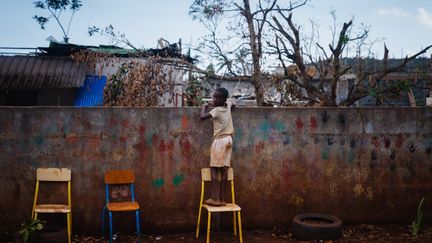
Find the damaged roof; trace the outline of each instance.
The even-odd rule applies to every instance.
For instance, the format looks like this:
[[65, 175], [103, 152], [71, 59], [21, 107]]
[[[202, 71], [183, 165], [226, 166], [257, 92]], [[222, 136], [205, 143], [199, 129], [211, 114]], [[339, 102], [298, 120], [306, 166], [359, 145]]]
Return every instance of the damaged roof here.
[[164, 48], [148, 49], [127, 49], [113, 45], [107, 45], [91, 46], [59, 43], [51, 42], [49, 47], [41, 47], [37, 48], [43, 53], [40, 55], [49, 56], [69, 56], [75, 53], [82, 51], [90, 51], [100, 53], [108, 54], [117, 57], [147, 58], [148, 57], [176, 58], [181, 59], [190, 63], [196, 62], [196, 60], [188, 55], [181, 54], [182, 50], [181, 47], [178, 43], [170, 44]]
[[68, 57], [38, 56], [0, 56], [0, 90], [15, 91], [29, 91], [41, 89], [56, 88], [74, 88], [83, 86], [87, 72], [87, 68], [86, 63], [78, 63]]
[[[144, 58], [154, 56], [166, 58], [178, 58], [193, 64], [195, 59], [181, 53], [181, 46], [177, 44], [171, 44], [166, 47], [159, 49], [138, 50], [121, 48], [116, 46], [90, 46], [50, 42], [49, 47], [38, 47], [34, 53], [23, 54], [21, 53], [14, 54], [9, 52], [0, 52], [0, 91], [30, 91], [42, 89], [57, 88], [78, 88], [83, 86], [86, 75], [94, 73], [94, 70], [87, 69], [87, 63], [74, 61], [71, 57], [72, 54], [83, 51], [89, 51], [107, 54], [118, 57], [140, 57]], [[9, 51], [14, 48], [5, 48]], [[32, 49], [30, 48], [17, 48], [18, 49]]]

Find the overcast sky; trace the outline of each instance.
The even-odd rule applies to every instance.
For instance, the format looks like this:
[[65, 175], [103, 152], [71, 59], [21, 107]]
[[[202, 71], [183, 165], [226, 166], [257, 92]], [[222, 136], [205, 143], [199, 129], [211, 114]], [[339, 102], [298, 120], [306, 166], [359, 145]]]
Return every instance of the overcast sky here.
[[[148, 48], [155, 48], [158, 40], [161, 36], [171, 42], [177, 42], [181, 37], [184, 44], [195, 44], [197, 40], [205, 31], [202, 26], [188, 15], [189, 7], [193, 0], [84, 0], [82, 9], [76, 14], [70, 30], [70, 43], [87, 45], [110, 44], [108, 39], [100, 36], [94, 37], [89, 37], [86, 30], [90, 26], [105, 26], [112, 24], [115, 28], [124, 32], [129, 39], [138, 46]], [[393, 56], [398, 57], [416, 52], [422, 47], [432, 44], [432, 0], [337, 0], [312, 0], [309, 5], [297, 10], [294, 14], [294, 20], [299, 24], [307, 25], [311, 18], [320, 25], [322, 38], [330, 37], [329, 28], [332, 22], [329, 12], [335, 10], [338, 18], [341, 23], [354, 17], [356, 26], [362, 23], [371, 26], [370, 39], [383, 38]], [[35, 14], [42, 15], [46, 14], [43, 10], [35, 9], [32, 4], [33, 0], [1, 0], [0, 47], [35, 47], [48, 45], [46, 38], [51, 35], [62, 41], [62, 35], [59, 28], [52, 19], [43, 31], [32, 18]], [[377, 48], [377, 52], [382, 52], [382, 42]]]

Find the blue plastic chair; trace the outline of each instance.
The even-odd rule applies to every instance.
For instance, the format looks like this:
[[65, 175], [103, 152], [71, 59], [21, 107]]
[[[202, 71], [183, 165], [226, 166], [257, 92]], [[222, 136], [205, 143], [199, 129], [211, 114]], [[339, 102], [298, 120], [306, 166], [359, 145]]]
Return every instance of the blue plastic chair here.
[[[112, 170], [106, 172], [104, 177], [106, 194], [106, 203], [103, 209], [102, 220], [102, 236], [106, 235], [105, 234], [105, 215], [108, 210], [109, 222], [109, 232], [110, 236], [109, 241], [111, 243], [113, 240], [113, 222], [112, 217], [113, 212], [118, 212], [135, 211], [136, 219], [136, 228], [137, 238], [139, 242], [140, 230], [140, 225], [139, 204], [135, 201], [134, 190], [135, 176], [135, 172], [131, 170]], [[131, 200], [126, 202], [110, 202], [110, 196], [109, 189], [110, 185], [123, 185], [130, 185]]]

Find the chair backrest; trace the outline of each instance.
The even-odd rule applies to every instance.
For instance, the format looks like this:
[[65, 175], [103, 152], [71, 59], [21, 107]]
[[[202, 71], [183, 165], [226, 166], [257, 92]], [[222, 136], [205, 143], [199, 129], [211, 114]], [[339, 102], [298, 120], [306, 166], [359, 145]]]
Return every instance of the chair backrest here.
[[[202, 169], [201, 170], [201, 175], [202, 181], [211, 181], [211, 172], [210, 168], [204, 168]], [[228, 179], [226, 180], [230, 181], [234, 180], [233, 168], [232, 170], [231, 166], [229, 169], [228, 167]], [[218, 177], [219, 182], [221, 180], [221, 176], [219, 172]]]
[[104, 178], [105, 184], [131, 184], [135, 182], [135, 172], [132, 170], [110, 170], [105, 173], [105, 177]]
[[[211, 169], [209, 168], [204, 168], [202, 169], [201, 170], [201, 177], [202, 181], [201, 190], [200, 205], [202, 205], [204, 197], [205, 185], [204, 187], [205, 182], [207, 182], [211, 181]], [[231, 186], [231, 199], [232, 203], [235, 203], [234, 181], [234, 176], [233, 169], [230, 167], [228, 170], [227, 180], [230, 182]], [[219, 173], [218, 173], [218, 179], [220, 182], [221, 178], [221, 174]]]
[[38, 168], [37, 171], [37, 180], [40, 181], [57, 181], [61, 182], [62, 181], [66, 182], [71, 180], [71, 170], [67, 168]]
[[111, 170], [106, 172], [104, 177], [106, 196], [106, 203], [109, 203], [110, 199], [109, 192], [109, 185], [129, 184], [129, 188], [131, 193], [131, 201], [135, 201], [134, 188], [135, 176], [135, 172], [132, 170]]
[[36, 185], [34, 197], [32, 213], [32, 217], [34, 216], [35, 212], [35, 208], [38, 200], [39, 194], [39, 186], [40, 182], [67, 182], [67, 190], [68, 204], [70, 208], [71, 206], [71, 170], [68, 168], [38, 168], [36, 172]]

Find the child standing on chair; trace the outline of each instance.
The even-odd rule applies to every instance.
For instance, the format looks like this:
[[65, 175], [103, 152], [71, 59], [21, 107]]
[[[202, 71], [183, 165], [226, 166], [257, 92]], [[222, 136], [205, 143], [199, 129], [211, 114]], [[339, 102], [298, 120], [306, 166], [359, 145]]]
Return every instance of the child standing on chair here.
[[[214, 107], [211, 111], [207, 111], [209, 104], [203, 104], [201, 111], [201, 121], [212, 117], [213, 123], [213, 135], [210, 154], [210, 164], [212, 184], [212, 198], [205, 201], [206, 204], [214, 206], [221, 206], [225, 205], [223, 198], [224, 186], [226, 185], [232, 152], [232, 136], [234, 133], [233, 123], [232, 121], [231, 110], [234, 106], [231, 102], [227, 101], [228, 95], [228, 91], [224, 88], [217, 88], [213, 95], [213, 101], [210, 105]], [[221, 181], [218, 180], [218, 173], [221, 173]]]

